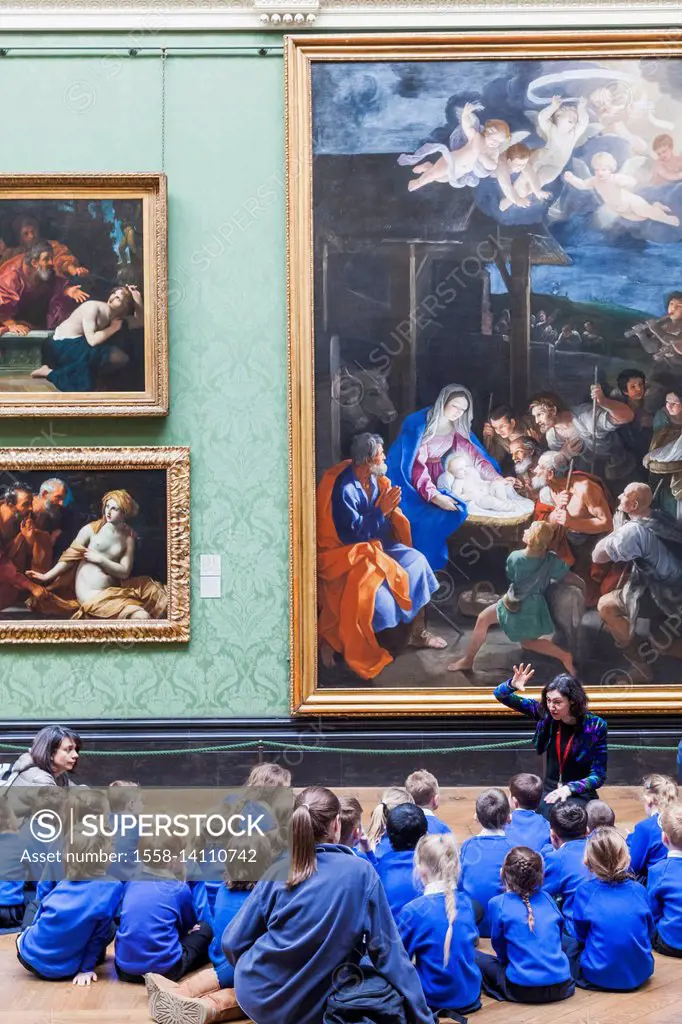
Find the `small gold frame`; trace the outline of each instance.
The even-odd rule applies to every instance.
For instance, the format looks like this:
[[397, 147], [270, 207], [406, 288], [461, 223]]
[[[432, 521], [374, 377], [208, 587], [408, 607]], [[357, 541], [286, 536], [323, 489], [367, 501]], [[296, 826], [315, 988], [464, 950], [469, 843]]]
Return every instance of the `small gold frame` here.
[[66, 470], [165, 470], [167, 479], [167, 584], [169, 595], [168, 617], [161, 620], [24, 620], [20, 622], [3, 621], [0, 611], [0, 644], [28, 643], [157, 642], [187, 642], [190, 638], [190, 450], [186, 447], [163, 447], [4, 448], [0, 448], [0, 472], [16, 472], [19, 477], [22, 472], [40, 470], [55, 473]]

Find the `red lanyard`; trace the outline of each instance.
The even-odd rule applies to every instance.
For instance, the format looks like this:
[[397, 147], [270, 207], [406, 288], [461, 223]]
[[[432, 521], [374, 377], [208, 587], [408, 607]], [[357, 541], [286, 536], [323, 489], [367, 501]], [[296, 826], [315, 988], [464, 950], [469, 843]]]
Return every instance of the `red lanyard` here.
[[562, 756], [561, 747], [561, 728], [559, 724], [556, 736], [556, 749], [559, 768], [559, 785], [562, 784], [563, 769], [569, 755], [575, 734], [570, 735]]

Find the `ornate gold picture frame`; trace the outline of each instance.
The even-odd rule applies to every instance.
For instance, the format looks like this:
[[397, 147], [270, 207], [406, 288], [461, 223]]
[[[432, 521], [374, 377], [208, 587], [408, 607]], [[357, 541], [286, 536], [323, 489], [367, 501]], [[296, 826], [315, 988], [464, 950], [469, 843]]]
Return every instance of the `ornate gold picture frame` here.
[[190, 638], [190, 459], [188, 447], [93, 447], [89, 448], [0, 448], [0, 533], [3, 539], [0, 560], [0, 643], [185, 642]]
[[[633, 714], [682, 710], [682, 570], [672, 572], [672, 590], [650, 602], [652, 576], [638, 555], [637, 528], [618, 534], [625, 522], [653, 530], [677, 566], [676, 483], [667, 448], [682, 434], [682, 346], [675, 348], [674, 273], [682, 252], [682, 101], [674, 82], [682, 63], [682, 43], [663, 30], [288, 36], [285, 49], [288, 210], [291, 599], [291, 711], [300, 715], [502, 714], [491, 692], [519, 660], [536, 663], [538, 684], [571, 667], [588, 686], [594, 710]], [[532, 590], [521, 581], [539, 542], [549, 575], [536, 589], [550, 618], [530, 624], [512, 618]], [[453, 527], [421, 526], [421, 510], [434, 496]], [[472, 668], [467, 664], [478, 620], [488, 629]], [[623, 492], [630, 482], [650, 488], [623, 509]], [[581, 549], [576, 524], [589, 520], [587, 548]], [[457, 489], [459, 471], [470, 475], [471, 495]], [[644, 382], [637, 398], [622, 370]], [[389, 607], [375, 604], [381, 586], [390, 591]], [[526, 540], [527, 528], [537, 520], [548, 523]], [[400, 485], [397, 505], [384, 490]], [[480, 615], [493, 604], [497, 621]], [[404, 560], [399, 544], [417, 552]]]
[[162, 416], [168, 413], [167, 187], [165, 174], [91, 174], [30, 174], [0, 175], [0, 416]]

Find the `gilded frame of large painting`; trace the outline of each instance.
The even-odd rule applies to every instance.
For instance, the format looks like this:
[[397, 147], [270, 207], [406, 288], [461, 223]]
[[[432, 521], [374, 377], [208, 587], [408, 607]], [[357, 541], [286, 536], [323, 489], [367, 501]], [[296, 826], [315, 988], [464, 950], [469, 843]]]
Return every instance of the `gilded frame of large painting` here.
[[[418, 684], [379, 686], [361, 678], [346, 685], [320, 686], [321, 666], [317, 624], [320, 592], [318, 575], [316, 490], [319, 475], [327, 466], [316, 464], [320, 434], [316, 419], [316, 318], [328, 316], [314, 301], [320, 278], [327, 273], [326, 253], [316, 252], [314, 169], [315, 106], [312, 98], [315, 70], [327, 64], [454, 61], [531, 61], [572, 60], [585, 62], [623, 59], [650, 62], [682, 58], [682, 44], [660, 31], [589, 31], [581, 34], [575, 31], [438, 34], [424, 34], [288, 37], [285, 43], [288, 200], [288, 352], [290, 435], [291, 643], [291, 711], [298, 715], [420, 715], [497, 714], [504, 711], [492, 696], [493, 686], [430, 686], [426, 677]], [[587, 680], [594, 710], [632, 714], [679, 712], [682, 708], [682, 682], [657, 682], [613, 683], [607, 671], [598, 683]], [[414, 340], [414, 309], [409, 310], [407, 334]], [[377, 98], [369, 81], [363, 101], [372, 104]], [[332, 224], [329, 233], [331, 252], [335, 243]], [[519, 660], [532, 660], [525, 650]]]
[[[0, 335], [0, 417], [55, 416], [167, 416], [169, 397], [168, 330], [167, 185], [165, 174], [136, 173], [0, 174], [0, 331], [6, 319], [21, 326]], [[55, 330], [86, 297], [104, 304], [115, 289], [132, 283], [142, 300], [138, 313], [131, 307], [118, 314], [125, 329], [86, 350], [84, 336], [79, 351], [69, 339], [68, 364], [63, 352], [45, 355]], [[44, 242], [52, 249], [52, 282], [40, 283], [30, 262], [31, 246]], [[34, 283], [54, 292], [47, 307], [39, 295], [34, 308], [31, 304], [30, 289]], [[32, 370], [40, 370], [41, 363], [53, 372], [34, 380]], [[24, 294], [15, 313], [16, 299], [21, 290]], [[20, 263], [12, 278], [13, 263]]]
[[[185, 446], [152, 447], [0, 448], [0, 475], [4, 496], [0, 509], [3, 531], [12, 526], [12, 511], [16, 511], [18, 521], [13, 530], [17, 544], [5, 539], [0, 567], [0, 588], [7, 611], [0, 611], [0, 645], [20, 643], [131, 643], [188, 642], [190, 638], [190, 450]], [[88, 560], [85, 552], [112, 514], [125, 522], [118, 528], [118, 539], [131, 540], [130, 562], [119, 574], [121, 593], [117, 593], [116, 577], [97, 554], [89, 568], [106, 572], [114, 587], [96, 596], [114, 599], [115, 605], [86, 605], [78, 595], [78, 579], [68, 581], [69, 567], [78, 571]], [[32, 568], [38, 563], [43, 572], [61, 565], [61, 576], [43, 581]], [[37, 604], [28, 588], [27, 579], [44, 587]], [[112, 559], [121, 557], [121, 546], [108, 555]], [[30, 519], [28, 533], [19, 528]]]

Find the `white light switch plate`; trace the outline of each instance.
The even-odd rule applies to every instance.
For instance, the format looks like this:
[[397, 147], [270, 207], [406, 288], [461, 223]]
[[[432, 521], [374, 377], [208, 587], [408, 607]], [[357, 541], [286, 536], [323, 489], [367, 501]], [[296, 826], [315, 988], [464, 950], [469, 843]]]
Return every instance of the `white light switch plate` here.
[[221, 598], [221, 576], [200, 576], [200, 598]]

